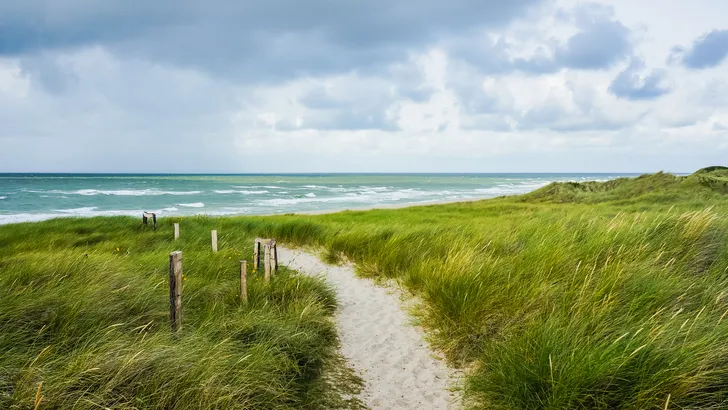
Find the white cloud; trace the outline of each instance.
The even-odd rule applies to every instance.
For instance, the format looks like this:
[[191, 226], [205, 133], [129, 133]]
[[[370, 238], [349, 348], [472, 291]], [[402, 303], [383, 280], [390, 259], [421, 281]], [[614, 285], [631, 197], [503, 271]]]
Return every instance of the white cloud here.
[[[281, 70], [275, 81], [238, 79], [234, 60], [222, 72], [206, 66], [137, 53], [110, 44], [44, 49], [0, 58], [0, 171], [254, 172], [397, 171], [655, 171], [661, 169], [684, 172], [728, 159], [728, 63], [698, 71], [666, 63], [675, 44], [689, 44], [709, 30], [727, 28], [718, 16], [728, 14], [728, 4], [712, 0], [651, 2], [610, 1], [599, 7], [569, 0], [545, 3], [504, 22], [460, 31], [444, 30], [433, 40], [407, 42], [403, 32], [391, 46], [382, 38], [373, 49], [351, 42], [349, 52], [365, 50], [375, 62], [350, 61], [327, 69], [310, 69], [312, 62]], [[590, 31], [592, 20], [608, 28], [626, 27], [630, 47], [616, 49], [614, 55], [590, 61], [589, 43], [578, 44], [580, 53], [571, 63], [554, 61], [573, 36]], [[627, 69], [637, 88], [655, 70], [663, 70], [669, 93], [630, 100], [616, 96], [609, 86]], [[312, 59], [330, 51], [298, 49], [295, 56], [278, 57], [295, 65], [298, 59]], [[300, 39], [291, 33], [270, 40], [272, 44]], [[681, 19], [681, 24], [670, 24], [662, 12]], [[517, 61], [531, 63], [527, 70], [518, 67]]]

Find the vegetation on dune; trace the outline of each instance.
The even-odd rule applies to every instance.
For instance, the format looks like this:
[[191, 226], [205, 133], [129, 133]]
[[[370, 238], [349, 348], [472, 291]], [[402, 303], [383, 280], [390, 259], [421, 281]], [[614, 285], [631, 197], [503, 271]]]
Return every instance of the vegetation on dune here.
[[[215, 219], [185, 218], [182, 222], [182, 238], [172, 242], [172, 220], [163, 220], [158, 231], [142, 227], [136, 218], [95, 218], [91, 219], [59, 219], [41, 223], [0, 226], [0, 409], [50, 408], [202, 408], [207, 409], [258, 408], [262, 409], [331, 408], [357, 404], [344, 401], [340, 395], [357, 386], [336, 352], [337, 338], [331, 316], [335, 306], [335, 295], [321, 280], [296, 275], [283, 267], [267, 288], [259, 273], [249, 272], [249, 304], [241, 306], [238, 295], [238, 261], [251, 255], [253, 237], [241, 229], [221, 230], [219, 254], [210, 253], [210, 229], [219, 228]], [[174, 337], [169, 324], [168, 254], [178, 249], [183, 251], [184, 264], [183, 329]], [[341, 373], [334, 379], [325, 373]]]
[[[725, 190], [728, 169], [715, 166], [683, 178], [663, 173], [601, 183], [553, 184], [528, 195], [467, 203], [311, 216], [184, 218], [180, 247], [185, 253], [185, 323], [181, 338], [172, 340], [166, 320], [166, 256], [172, 248], [170, 221], [164, 220], [159, 232], [142, 231], [126, 218], [64, 220], [0, 227], [0, 389], [0, 407], [28, 407], [39, 386], [50, 407], [92, 407], [94, 402], [111, 407], [311, 407], [317, 392], [337, 392], [319, 374], [333, 356], [335, 337], [329, 319], [334, 296], [319, 282], [282, 272], [269, 292], [253, 280], [249, 307], [237, 306], [235, 270], [249, 232], [294, 244], [322, 248], [332, 261], [344, 257], [357, 262], [360, 274], [377, 278], [395, 278], [423, 300], [424, 309], [418, 310], [435, 343], [453, 363], [469, 366], [465, 392], [471, 407], [513, 409], [614, 408], [728, 408], [728, 198]], [[221, 231], [221, 253], [209, 254], [209, 230], [213, 227]], [[338, 392], [319, 400], [336, 400]]]
[[677, 176], [661, 172], [654, 174], [648, 174], [635, 178], [620, 178], [603, 182], [589, 181], [581, 183], [576, 182], [554, 183], [521, 197], [522, 202], [553, 202], [558, 203], [571, 202], [592, 203], [612, 201], [622, 204], [641, 202], [701, 201], [719, 198], [719, 194], [728, 194], [728, 167], [713, 166], [702, 169], [689, 176]]
[[525, 196], [466, 203], [326, 215], [236, 219], [234, 223], [281, 240], [324, 248], [330, 260], [345, 257], [357, 262], [361, 275], [396, 279], [422, 299], [426, 308], [420, 312], [424, 325], [430, 328], [434, 343], [455, 363], [472, 365], [465, 391], [472, 407], [514, 409], [606, 408], [728, 408], [728, 199], [725, 195], [726, 168], [711, 168], [684, 178], [662, 173], [601, 183], [555, 184]]

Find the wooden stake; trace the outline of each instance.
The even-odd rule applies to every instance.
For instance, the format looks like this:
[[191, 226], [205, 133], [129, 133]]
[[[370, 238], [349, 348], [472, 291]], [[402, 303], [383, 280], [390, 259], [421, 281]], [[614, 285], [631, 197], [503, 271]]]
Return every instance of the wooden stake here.
[[266, 284], [270, 282], [271, 268], [271, 245], [269, 242], [264, 244], [265, 253], [264, 257], [265, 277], [265, 282]]
[[150, 218], [150, 216], [153, 220], [153, 226], [155, 231], [157, 227], [156, 220], [156, 213], [144, 212], [143, 213], [142, 221], [144, 225], [147, 225], [148, 223], [148, 218]]
[[182, 260], [182, 253], [180, 250], [170, 253], [169, 281], [170, 285], [170, 322], [172, 331], [176, 332], [180, 330], [182, 326], [182, 283], [183, 279]]
[[212, 248], [212, 252], [215, 253], [218, 251], [218, 245], [217, 234], [217, 230], [212, 230], [211, 232]]
[[260, 242], [259, 238], [256, 238], [254, 244], [253, 266], [253, 270], [257, 270], [259, 268], [260, 256]]
[[174, 238], [176, 241], [179, 237], [180, 233], [179, 227], [179, 223], [174, 223]]
[[278, 270], [278, 266], [277, 249], [277, 245], [275, 240], [272, 240], [272, 251], [273, 265], [273, 269], [276, 273]]
[[247, 286], [247, 261], [241, 259], [240, 264], [240, 298], [242, 303], [248, 303]]

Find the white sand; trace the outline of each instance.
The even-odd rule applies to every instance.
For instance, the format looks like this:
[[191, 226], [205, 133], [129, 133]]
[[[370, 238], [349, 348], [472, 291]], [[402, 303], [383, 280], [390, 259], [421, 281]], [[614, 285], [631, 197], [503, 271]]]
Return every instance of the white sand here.
[[399, 296], [395, 290], [376, 286], [369, 280], [356, 277], [352, 265], [339, 266], [327, 265], [311, 254], [303, 251], [288, 249], [278, 246], [279, 262], [302, 273], [315, 276], [320, 274], [335, 288], [339, 302], [336, 318], [341, 344], [341, 353], [365, 382], [361, 400], [372, 409], [451, 409], [458, 408], [456, 396], [447, 389], [454, 385], [454, 372], [448, 369], [444, 362], [436, 358], [423, 337], [421, 329], [412, 325], [411, 319], [406, 312]]

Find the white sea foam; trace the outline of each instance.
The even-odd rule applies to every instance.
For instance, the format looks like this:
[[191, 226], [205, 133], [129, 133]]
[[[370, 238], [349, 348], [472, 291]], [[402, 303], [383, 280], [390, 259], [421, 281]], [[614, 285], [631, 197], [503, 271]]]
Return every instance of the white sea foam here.
[[175, 212], [179, 211], [179, 209], [175, 207], [167, 207], [169, 208], [164, 208], [160, 211], [165, 212]]
[[262, 194], [269, 193], [269, 191], [265, 190], [215, 190], [214, 192], [218, 194], [233, 194], [238, 193], [246, 195], [258, 194]]
[[115, 210], [99, 211], [94, 207], [84, 207], [82, 208], [59, 210], [54, 213], [22, 213], [6, 215], [0, 215], [0, 225], [15, 223], [30, 222], [36, 222], [58, 218], [79, 217], [112, 216], [137, 216], [142, 214], [143, 210]]
[[7, 199], [7, 196], [0, 196], [0, 200], [4, 200]]
[[332, 186], [311, 185], [304, 185], [299, 188], [294, 188], [297, 189], [309, 189], [324, 190], [332, 192], [345, 192], [353, 190], [350, 188], [345, 188], [341, 186], [337, 186], [331, 187]]
[[308, 193], [304, 196], [310, 198], [314, 198], [317, 196], [313, 193]]
[[56, 210], [56, 212], [71, 214], [87, 214], [92, 212], [98, 209], [97, 207], [80, 207], [82, 208], [78, 208], [64, 209]]
[[361, 189], [370, 190], [368, 191], [383, 192], [387, 191], [391, 188], [387, 187], [375, 187], [363, 186], [358, 187]]
[[237, 215], [248, 214], [252, 213], [251, 208], [237, 207], [224, 207], [219, 210], [213, 211], [208, 211], [201, 214], [203, 215], [216, 216]]
[[178, 206], [194, 208], [201, 208], [205, 206], [204, 203], [200, 202], [195, 202], [197, 203], [184, 203], [178, 204]]
[[67, 216], [72, 216], [70, 215], [42, 213], [33, 214], [29, 213], [19, 213], [21, 214], [0, 215], [0, 225], [15, 223], [30, 222], [34, 222], [46, 220], [58, 217]]
[[364, 204], [368, 203], [374, 205], [381, 202], [386, 202], [399, 201], [405, 199], [417, 199], [419, 198], [437, 196], [450, 191], [424, 191], [412, 189], [404, 189], [402, 190], [383, 193], [372, 192], [369, 194], [362, 193], [354, 196], [347, 194], [342, 196], [326, 197], [319, 197], [309, 195], [299, 198], [279, 198], [262, 201], [261, 204], [265, 205], [280, 206], [301, 204], [308, 203], [353, 203]]
[[104, 195], [123, 196], [150, 196], [173, 195], [191, 195], [200, 194], [202, 191], [167, 191], [156, 189], [150, 189], [134, 190], [130, 189], [114, 190], [81, 189], [79, 190], [70, 191], [60, 190], [49, 190], [45, 191], [31, 190], [25, 190], [25, 192], [48, 194], [77, 195], [88, 196]]

